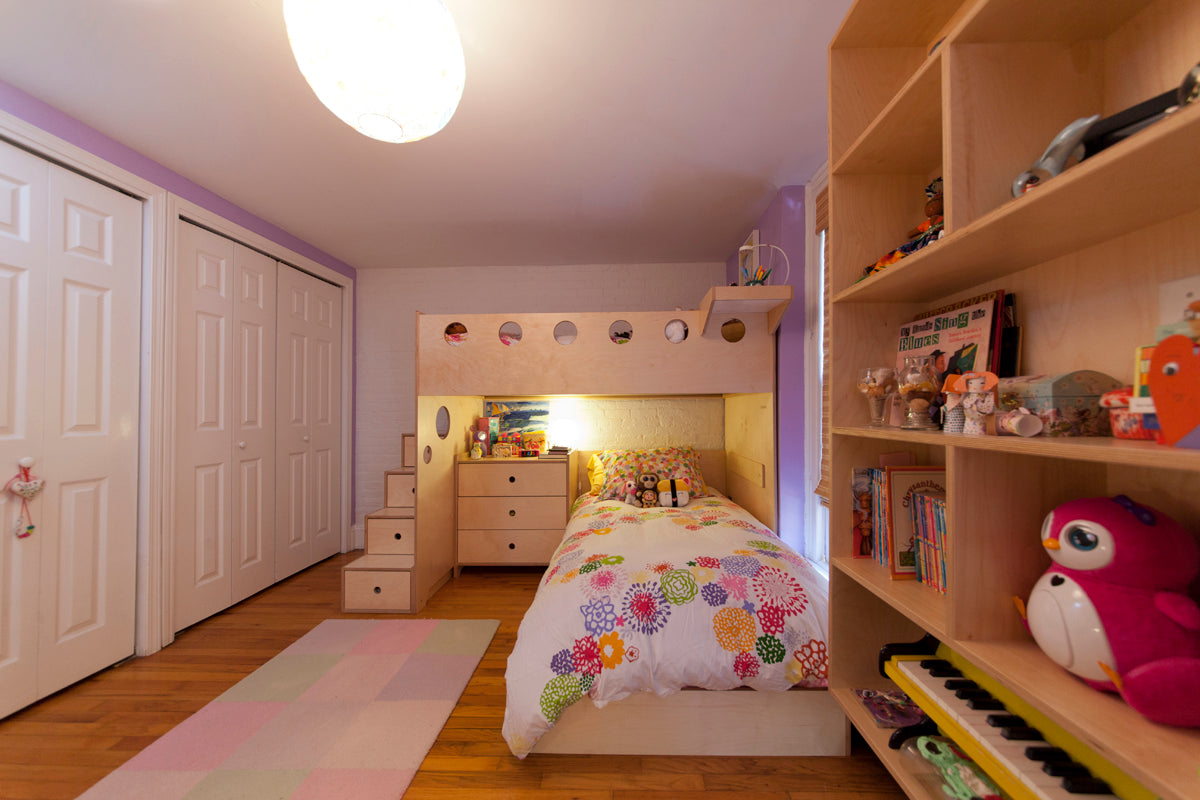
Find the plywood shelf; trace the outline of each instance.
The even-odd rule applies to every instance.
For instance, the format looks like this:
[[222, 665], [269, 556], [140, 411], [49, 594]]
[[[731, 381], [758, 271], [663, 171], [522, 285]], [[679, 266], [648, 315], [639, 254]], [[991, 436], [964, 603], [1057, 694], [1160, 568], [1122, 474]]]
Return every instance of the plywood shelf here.
[[793, 299], [794, 291], [792, 285], [765, 285], [761, 286], [720, 286], [711, 288], [701, 302], [700, 313], [702, 324], [702, 335], [707, 336], [710, 331], [710, 323], [714, 321], [721, 322], [739, 315], [765, 313], [767, 317], [767, 331], [772, 335], [777, 329], [787, 308]]

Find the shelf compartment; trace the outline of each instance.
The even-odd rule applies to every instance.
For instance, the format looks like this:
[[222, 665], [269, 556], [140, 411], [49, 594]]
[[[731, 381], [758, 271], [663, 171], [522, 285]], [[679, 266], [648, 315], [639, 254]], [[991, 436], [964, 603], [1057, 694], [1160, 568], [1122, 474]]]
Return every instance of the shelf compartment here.
[[881, 565], [868, 558], [834, 557], [832, 561], [832, 566], [902, 613], [909, 619], [938, 638], [946, 638], [948, 633], [946, 596], [915, 580], [893, 580]]
[[1095, 691], [1051, 660], [1031, 641], [1019, 642], [959, 641], [946, 641], [946, 644], [1048, 716], [1071, 735], [1083, 741], [1136, 781], [1163, 798], [1171, 800], [1200, 797], [1200, 730], [1176, 728], [1149, 723], [1115, 695]]
[[[1077, 165], [1020, 198], [1016, 198], [930, 246], [836, 294], [832, 302], [928, 302], [929, 298], [949, 296], [1087, 247], [1194, 210], [1200, 175], [1200, 160], [1194, 156], [1200, 136], [1200, 104], [1193, 104], [1122, 142]], [[1119, 202], [1111, 195], [1119, 190]]]
[[940, 789], [940, 782], [928, 782], [915, 772], [912, 759], [901, 752], [890, 748], [889, 739], [895, 729], [878, 726], [852, 689], [831, 689], [835, 699], [844, 710], [848, 718], [896, 781], [912, 800], [946, 800]]
[[955, 42], [976, 43], [997, 43], [1054, 41], [1068, 43], [1106, 37], [1125, 25], [1136, 15], [1152, 4], [1146, 0], [1106, 0], [1102, 3], [1086, 0], [1048, 3], [1042, 0], [988, 0], [973, 8], [955, 35]]
[[895, 428], [846, 427], [834, 426], [834, 435], [894, 441], [899, 448], [918, 444], [988, 451], [1026, 456], [1098, 463], [1107, 465], [1193, 471], [1200, 471], [1200, 450], [1172, 447], [1145, 441], [1126, 440], [1109, 437], [1055, 437], [973, 436], [950, 434], [938, 431], [924, 432], [903, 430]]

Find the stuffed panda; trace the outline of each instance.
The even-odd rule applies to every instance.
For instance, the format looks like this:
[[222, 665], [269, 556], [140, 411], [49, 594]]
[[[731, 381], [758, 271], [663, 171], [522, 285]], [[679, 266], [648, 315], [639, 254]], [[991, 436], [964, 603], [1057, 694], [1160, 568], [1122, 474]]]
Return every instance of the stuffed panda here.
[[660, 480], [657, 486], [658, 504], [664, 507], [681, 507], [688, 504], [690, 483], [685, 479]]
[[642, 474], [638, 478], [634, 505], [646, 508], [652, 508], [656, 506], [658, 498], [657, 489], [659, 482], [657, 474]]

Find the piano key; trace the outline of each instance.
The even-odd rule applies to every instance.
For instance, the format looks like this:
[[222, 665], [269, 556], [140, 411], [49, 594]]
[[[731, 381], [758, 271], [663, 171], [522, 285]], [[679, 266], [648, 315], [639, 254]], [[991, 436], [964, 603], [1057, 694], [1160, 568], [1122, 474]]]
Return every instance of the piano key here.
[[969, 689], [971, 688], [955, 689], [954, 696], [961, 700], [980, 699], [987, 699], [993, 697], [990, 693], [983, 689], [979, 688]]
[[1099, 779], [1093, 778], [1074, 778], [1068, 777], [1063, 780], [1063, 787], [1069, 794], [1104, 795], [1111, 795], [1111, 789], [1107, 783]]
[[974, 681], [966, 678], [952, 678], [945, 680], [943, 685], [945, 689], [953, 691], [961, 689], [975, 689], [979, 688], [978, 684]]
[[1059, 761], [1070, 760], [1070, 755], [1064, 750], [1057, 747], [1046, 745], [1031, 745], [1026, 747], [1024, 753], [1027, 758], [1037, 761]]
[[1047, 774], [1056, 777], [1092, 777], [1090, 771], [1082, 765], [1072, 761], [1053, 761], [1044, 763], [1042, 769]]
[[993, 698], [973, 698], [966, 701], [967, 707], [973, 710], [986, 711], [1003, 711], [1005, 708], [1002, 702]]
[[987, 724], [992, 727], [1002, 727], [1025, 726], [1027, 725], [1026, 721], [1021, 717], [1013, 714], [1001, 713], [995, 714], [988, 714], [986, 718]]
[[1000, 732], [1002, 737], [1009, 740], [1030, 741], [1034, 741], [1043, 740], [1041, 733], [1035, 728], [1028, 726], [1012, 726], [1010, 727], [1001, 727]]

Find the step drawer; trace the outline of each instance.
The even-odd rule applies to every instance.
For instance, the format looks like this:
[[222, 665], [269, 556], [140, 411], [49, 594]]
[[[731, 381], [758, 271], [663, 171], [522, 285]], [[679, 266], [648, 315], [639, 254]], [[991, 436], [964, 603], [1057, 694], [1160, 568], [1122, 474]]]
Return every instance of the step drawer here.
[[387, 507], [396, 508], [408, 508], [415, 507], [416, 501], [416, 473], [386, 473], [385, 478], [385, 503]]
[[366, 517], [366, 553], [371, 554], [415, 554], [415, 518], [378, 518]]
[[458, 495], [463, 496], [534, 496], [565, 495], [567, 481], [565, 461], [547, 462], [513, 460], [490, 463], [460, 463], [458, 471]]
[[522, 530], [539, 529], [564, 529], [567, 521], [567, 509], [565, 497], [561, 495], [554, 497], [513, 497], [503, 498], [481, 497], [458, 497], [458, 530], [489, 529]]
[[411, 572], [404, 570], [393, 570], [343, 569], [343, 611], [384, 611], [405, 612], [411, 610]]
[[459, 532], [458, 541], [458, 561], [462, 564], [548, 564], [554, 552], [562, 540], [563, 530], [531, 531], [476, 530]]

